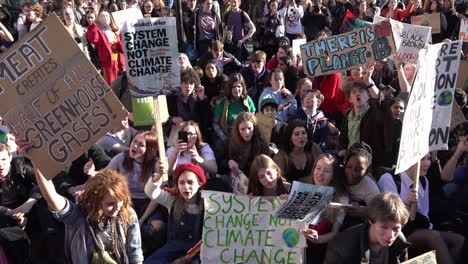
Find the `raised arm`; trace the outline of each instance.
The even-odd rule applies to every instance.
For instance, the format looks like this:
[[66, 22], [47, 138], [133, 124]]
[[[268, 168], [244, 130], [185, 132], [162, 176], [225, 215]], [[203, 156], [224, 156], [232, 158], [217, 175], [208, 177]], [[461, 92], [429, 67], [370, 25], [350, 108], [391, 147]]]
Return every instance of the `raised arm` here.
[[455, 152], [452, 156], [447, 162], [443, 168], [442, 172], [441, 177], [442, 180], [448, 182], [448, 181], [452, 181], [454, 176], [455, 171], [458, 161], [462, 156], [464, 152], [468, 152], [468, 136], [466, 136], [462, 138], [458, 144]]

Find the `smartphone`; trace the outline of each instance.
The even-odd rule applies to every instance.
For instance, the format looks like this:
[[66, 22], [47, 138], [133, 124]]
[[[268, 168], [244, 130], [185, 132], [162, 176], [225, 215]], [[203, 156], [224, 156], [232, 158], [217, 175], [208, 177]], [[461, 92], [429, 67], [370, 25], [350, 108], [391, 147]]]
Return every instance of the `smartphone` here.
[[188, 143], [188, 135], [186, 131], [179, 131], [178, 134], [178, 139], [185, 143]]

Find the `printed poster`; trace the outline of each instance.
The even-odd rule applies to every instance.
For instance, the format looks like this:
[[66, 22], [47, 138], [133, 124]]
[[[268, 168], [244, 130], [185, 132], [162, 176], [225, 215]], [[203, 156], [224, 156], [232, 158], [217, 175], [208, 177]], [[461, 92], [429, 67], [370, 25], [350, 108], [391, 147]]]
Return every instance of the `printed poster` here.
[[273, 216], [273, 211], [281, 205], [280, 197], [274, 197], [272, 202], [259, 196], [251, 198], [246, 195], [237, 195], [229, 193], [210, 191], [202, 191], [205, 207], [201, 254], [201, 263], [211, 264], [216, 263], [234, 263], [257, 264], [290, 263], [299, 264], [303, 263], [303, 250], [307, 245], [301, 230], [305, 228], [304, 223], [286, 219], [278, 219]]
[[180, 86], [180, 71], [178, 60], [176, 21], [174, 17], [163, 17], [158, 18], [131, 20], [127, 20], [123, 27], [122, 34], [127, 70], [127, 78], [132, 96], [139, 97], [153, 96], [178, 93]]
[[0, 114], [11, 132], [18, 138], [24, 138], [33, 143], [30, 155], [35, 164], [47, 178], [51, 179], [78, 157], [100, 138], [113, 128], [120, 127], [121, 122], [127, 115], [125, 109], [102, 77], [83, 53], [55, 14], [51, 14], [39, 26], [30, 32], [0, 56]]
[[119, 30], [122, 30], [126, 20], [133, 20], [142, 19], [143, 15], [140, 8], [134, 7], [132, 8], [128, 8], [126, 9], [113, 12], [111, 14]]
[[237, 174], [231, 172], [229, 175], [231, 187], [234, 194], [245, 195], [249, 194], [248, 193], [248, 188], [249, 180], [247, 176], [241, 171], [239, 172], [241, 173]]
[[397, 164], [395, 173], [403, 172], [415, 164], [430, 151], [448, 149], [448, 144], [451, 118], [452, 114], [452, 106], [454, 99], [454, 90], [456, 85], [462, 45], [462, 41], [453, 41], [448, 43], [441, 43], [430, 46], [426, 49], [421, 50], [419, 57], [424, 63], [420, 64], [408, 102], [404, 117]]
[[334, 197], [335, 190], [331, 187], [308, 184], [294, 181], [291, 188], [287, 202], [274, 213], [275, 217], [279, 218], [290, 219], [314, 225], [319, 223], [322, 211], [327, 207]]

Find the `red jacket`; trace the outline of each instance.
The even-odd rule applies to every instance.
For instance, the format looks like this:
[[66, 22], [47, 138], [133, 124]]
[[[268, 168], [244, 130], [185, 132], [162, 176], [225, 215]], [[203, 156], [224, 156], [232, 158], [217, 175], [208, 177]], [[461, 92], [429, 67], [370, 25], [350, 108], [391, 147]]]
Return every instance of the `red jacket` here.
[[[402, 22], [412, 11], [413, 7], [413, 3], [409, 4], [405, 10], [397, 9], [396, 8], [393, 12], [393, 17], [392, 19]], [[388, 7], [381, 11], [381, 16], [386, 18], [389, 11]]]
[[340, 73], [334, 73], [327, 75], [321, 76], [321, 81], [319, 82], [316, 77], [313, 83], [313, 88], [319, 90], [323, 94], [324, 98], [323, 102], [321, 104], [320, 108], [323, 112], [328, 113], [342, 112], [344, 114], [349, 107], [350, 104], [345, 95], [343, 91], [340, 90], [341, 81], [340, 77]]
[[[96, 24], [92, 24], [88, 26], [86, 36], [88, 41], [94, 45], [97, 53], [100, 65], [104, 68], [111, 68], [111, 59], [112, 49], [106, 34], [100, 31]], [[119, 54], [118, 61], [119, 59], [119, 64], [122, 68], [118, 70], [120, 71], [125, 70], [125, 59], [123, 51], [123, 46], [120, 34], [116, 33], [118, 41], [117, 42], [116, 47]]]
[[278, 59], [275, 54], [267, 63], [266, 66], [267, 69], [271, 71], [273, 69], [278, 67], [279, 60]]

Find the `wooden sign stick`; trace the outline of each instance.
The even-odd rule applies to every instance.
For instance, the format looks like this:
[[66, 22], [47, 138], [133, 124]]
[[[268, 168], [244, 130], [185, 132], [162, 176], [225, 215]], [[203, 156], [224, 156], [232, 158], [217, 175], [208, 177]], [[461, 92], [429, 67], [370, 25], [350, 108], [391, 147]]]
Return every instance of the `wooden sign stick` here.
[[[416, 190], [418, 193], [419, 185], [420, 167], [421, 163], [419, 160], [417, 163], [416, 174], [414, 179], [413, 190]], [[417, 202], [413, 203], [412, 202], [410, 209], [410, 219], [411, 221], [415, 220], [417, 206]]]
[[[157, 137], [159, 157], [161, 161], [165, 161], [166, 159], [164, 143], [164, 139], [162, 126], [161, 111], [161, 103], [159, 102], [160, 98], [159, 96], [156, 100], [153, 100], [154, 104], [155, 125]], [[168, 177], [167, 173], [162, 174], [163, 181], [168, 181]]]

